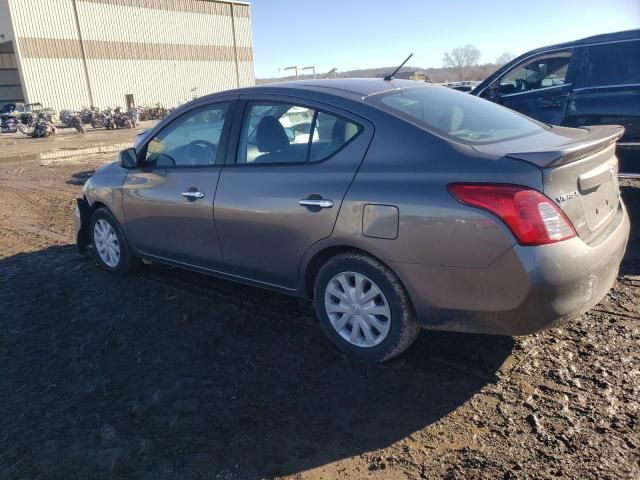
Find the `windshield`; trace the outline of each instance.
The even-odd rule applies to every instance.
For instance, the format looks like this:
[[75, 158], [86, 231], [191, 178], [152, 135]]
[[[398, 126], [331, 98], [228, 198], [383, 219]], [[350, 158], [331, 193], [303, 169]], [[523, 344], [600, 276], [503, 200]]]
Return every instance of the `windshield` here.
[[459, 92], [445, 87], [434, 87], [428, 86], [396, 90], [386, 93], [367, 97], [366, 101], [379, 107], [422, 128], [452, 139], [472, 144], [482, 144], [503, 141], [536, 133], [548, 127], [498, 105], [466, 93]]

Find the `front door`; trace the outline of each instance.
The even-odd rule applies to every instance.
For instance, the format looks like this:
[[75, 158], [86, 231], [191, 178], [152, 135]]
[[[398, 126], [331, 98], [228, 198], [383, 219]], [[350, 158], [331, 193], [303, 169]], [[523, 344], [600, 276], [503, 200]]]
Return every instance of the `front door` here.
[[331, 235], [342, 201], [364, 156], [373, 134], [373, 128], [367, 121], [346, 115], [329, 107], [323, 107], [289, 101], [258, 100], [245, 103], [238, 145], [228, 158], [229, 163], [222, 171], [215, 201], [215, 217], [225, 262], [230, 273], [246, 278], [287, 288], [295, 288], [301, 257], [314, 243]]
[[222, 102], [195, 108], [178, 117], [158, 131], [138, 152], [142, 159], [142, 167], [129, 172], [123, 185], [123, 203], [127, 234], [142, 254], [218, 271], [223, 268], [219, 242], [213, 216], [215, 194], [226, 149], [230, 102]]
[[570, 80], [572, 63], [572, 51], [567, 51], [546, 54], [523, 62], [512, 69], [499, 78], [494, 88], [488, 90], [495, 94], [491, 99], [506, 107], [548, 124], [559, 125], [563, 123], [572, 88]]

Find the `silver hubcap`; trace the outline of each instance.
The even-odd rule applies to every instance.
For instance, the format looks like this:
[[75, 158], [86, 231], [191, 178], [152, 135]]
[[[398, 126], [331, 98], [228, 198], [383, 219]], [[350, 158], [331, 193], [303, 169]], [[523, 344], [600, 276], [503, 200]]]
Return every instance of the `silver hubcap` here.
[[357, 347], [372, 347], [381, 343], [388, 335], [391, 323], [391, 314], [388, 302], [381, 290], [375, 283], [362, 274], [353, 272], [343, 272], [333, 277], [327, 285], [325, 293], [325, 308], [332, 326], [340, 335], [344, 339]]
[[102, 261], [108, 266], [114, 268], [118, 265], [120, 258], [120, 247], [117, 236], [112, 226], [106, 221], [106, 220], [100, 219], [95, 223], [94, 230], [94, 245]]

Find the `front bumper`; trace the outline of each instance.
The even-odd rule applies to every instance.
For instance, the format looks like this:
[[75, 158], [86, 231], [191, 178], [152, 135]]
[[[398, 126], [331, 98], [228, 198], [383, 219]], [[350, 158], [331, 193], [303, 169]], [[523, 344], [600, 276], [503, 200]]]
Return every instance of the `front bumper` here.
[[77, 247], [80, 253], [85, 254], [91, 242], [89, 227], [90, 223], [91, 209], [87, 201], [83, 198], [76, 198], [76, 207], [74, 210], [73, 220], [76, 242]]
[[630, 225], [626, 210], [621, 202], [620, 208], [609, 228], [602, 236], [599, 243], [588, 245], [578, 238], [544, 246], [530, 247], [516, 245], [488, 266], [478, 269], [402, 264], [390, 264], [398, 274], [409, 292], [420, 321], [428, 329], [509, 335], [525, 335], [556, 326], [579, 316], [600, 302], [615, 283], [628, 240]]

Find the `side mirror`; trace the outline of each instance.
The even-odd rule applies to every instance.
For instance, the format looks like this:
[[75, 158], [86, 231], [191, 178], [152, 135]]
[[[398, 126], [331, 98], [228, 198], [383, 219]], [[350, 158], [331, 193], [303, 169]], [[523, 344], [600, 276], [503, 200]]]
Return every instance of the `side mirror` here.
[[122, 167], [126, 169], [133, 169], [138, 167], [138, 160], [136, 150], [133, 148], [129, 148], [124, 150], [119, 153], [119, 162]]
[[288, 127], [284, 129], [286, 134], [289, 141], [290, 142], [294, 141], [296, 136], [295, 132], [292, 128]]

